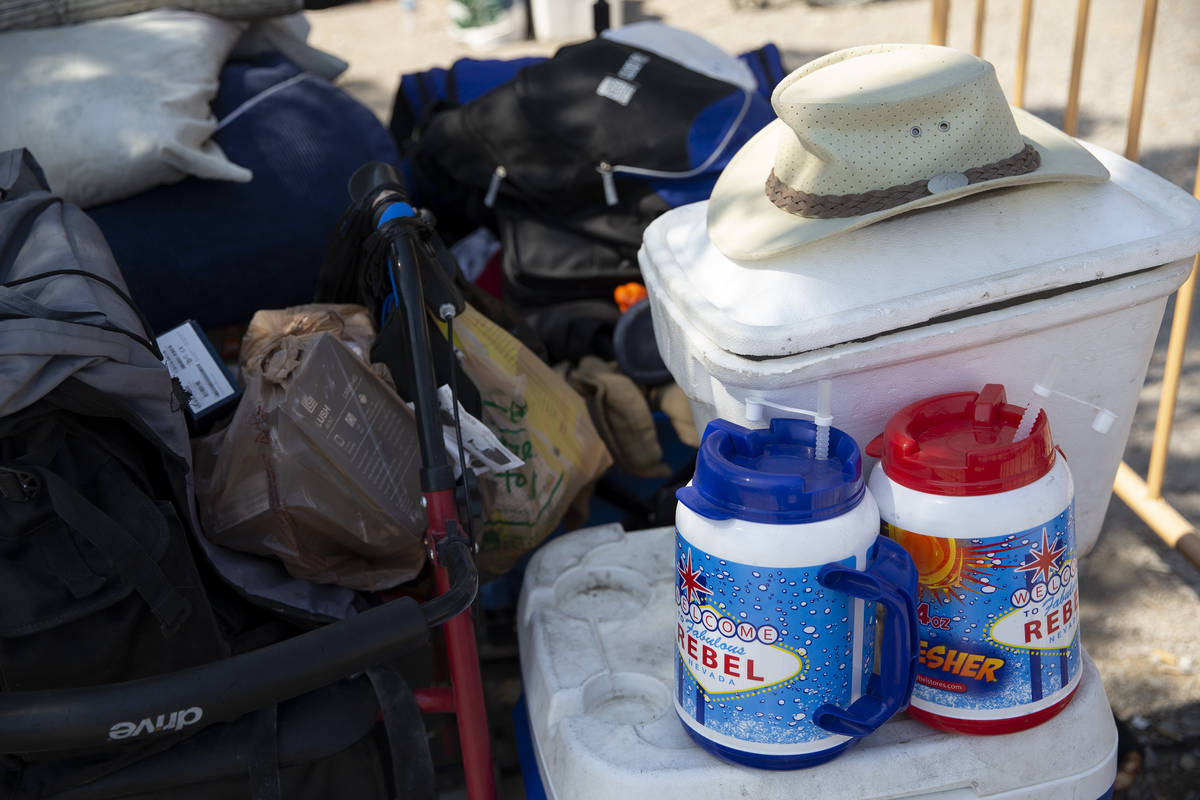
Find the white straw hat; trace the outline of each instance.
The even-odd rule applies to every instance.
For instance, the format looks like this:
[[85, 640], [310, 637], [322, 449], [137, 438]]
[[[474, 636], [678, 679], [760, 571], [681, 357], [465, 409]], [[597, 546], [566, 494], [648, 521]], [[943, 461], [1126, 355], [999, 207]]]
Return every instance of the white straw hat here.
[[758, 133], [734, 156], [715, 185], [708, 212], [708, 233], [715, 246], [730, 258], [750, 260], [778, 255], [799, 246], [910, 211], [990, 189], [1061, 180], [1101, 182], [1108, 178], [1107, 169], [1073, 138], [1021, 109], [1009, 107], [990, 63], [955, 49], [926, 45], [886, 44], [845, 49], [822, 57], [789, 74], [772, 93], [772, 104], [779, 118]]

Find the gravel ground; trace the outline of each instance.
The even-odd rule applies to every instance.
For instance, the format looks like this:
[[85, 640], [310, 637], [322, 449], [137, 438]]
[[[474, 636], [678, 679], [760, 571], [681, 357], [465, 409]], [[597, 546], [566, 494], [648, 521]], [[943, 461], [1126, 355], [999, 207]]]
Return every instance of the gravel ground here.
[[[1120, 795], [1127, 798], [1200, 799], [1200, 598], [1200, 572], [1164, 545], [1120, 500], [1113, 499], [1098, 545], [1084, 563], [1081, 580], [1084, 644], [1099, 667], [1112, 707], [1141, 757], [1136, 777]], [[883, 41], [927, 42], [930, 4], [927, 0], [892, 0], [820, 8], [783, 0], [645, 0], [625, 3], [625, 20], [656, 19], [697, 31], [735, 53], [773, 40], [782, 50], [790, 68], [841, 47]], [[351, 62], [340, 84], [387, 121], [400, 74], [449, 63], [463, 55], [479, 56], [448, 36], [444, 0], [419, 0], [414, 13], [392, 0], [381, 0], [310, 12], [312, 43]], [[1190, 191], [1193, 187], [1200, 128], [1200, 54], [1200, 4], [1193, 0], [1160, 0], [1141, 142], [1141, 163]], [[1125, 121], [1129, 115], [1142, 4], [1136, 0], [1092, 0], [1079, 136], [1118, 152], [1125, 150]], [[1076, 3], [1058, 0], [1036, 4], [1026, 107], [1060, 125], [1070, 62]], [[1165, 496], [1190, 520], [1200, 519], [1200, 358], [1194, 345], [1200, 335], [1194, 324], [1177, 413]], [[996, 65], [1002, 84], [1012, 94], [1018, 37], [1017, 2], [990, 3], [983, 54]], [[1142, 475], [1147, 463], [1172, 306], [1168, 308], [1125, 458]], [[511, 653], [489, 663], [489, 687], [495, 723], [499, 726], [517, 691]], [[953, 1], [948, 44], [966, 49], [972, 46], [974, 1]], [[498, 57], [551, 52], [561, 43], [524, 41], [497, 46], [487, 54]], [[511, 767], [515, 758], [508, 741], [498, 744], [498, 761]], [[503, 790], [506, 797], [522, 797], [519, 781], [509, 777]]]

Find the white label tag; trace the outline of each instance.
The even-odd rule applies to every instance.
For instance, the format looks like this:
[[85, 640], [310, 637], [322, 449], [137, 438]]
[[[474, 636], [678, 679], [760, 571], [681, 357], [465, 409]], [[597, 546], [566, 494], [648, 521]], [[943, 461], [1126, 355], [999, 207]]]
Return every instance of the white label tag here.
[[618, 72], [618, 76], [623, 79], [631, 81], [635, 79], [645, 65], [649, 63], [650, 57], [641, 53], [633, 53], [627, 59]]
[[[484, 423], [471, 415], [459, 404], [460, 423], [462, 428], [463, 446], [469, 466], [478, 474], [485, 474], [489, 472], [501, 473], [524, 466], [524, 461], [513, 454], [492, 432]], [[453, 423], [453, 409], [449, 385], [444, 385], [438, 389], [438, 399], [444, 422], [449, 418], [450, 424], [443, 424], [444, 442], [454, 464], [456, 477], [462, 472], [458, 460], [458, 451]]]
[[172, 376], [178, 380], [189, 396], [189, 407], [194, 416], [235, 394], [236, 388], [229, 382], [220, 366], [216, 361], [191, 324], [184, 324], [159, 336], [157, 342], [165, 365]]
[[467, 280], [474, 283], [485, 270], [487, 263], [496, 252], [501, 249], [501, 243], [488, 229], [480, 227], [451, 246], [450, 250]]
[[620, 78], [605, 75], [596, 90], [597, 95], [608, 98], [623, 106], [627, 106], [632, 99], [637, 89], [636, 85]]

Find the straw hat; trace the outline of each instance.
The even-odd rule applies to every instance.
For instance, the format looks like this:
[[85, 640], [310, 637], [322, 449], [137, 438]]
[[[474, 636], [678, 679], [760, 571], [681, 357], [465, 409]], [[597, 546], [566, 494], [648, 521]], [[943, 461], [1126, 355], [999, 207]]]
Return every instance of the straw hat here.
[[958, 50], [928, 45], [883, 44], [841, 50], [809, 63], [784, 79], [771, 95], [778, 118], [754, 136], [733, 158], [716, 183], [708, 211], [709, 238], [727, 257], [752, 260], [778, 255], [799, 246], [910, 211], [991, 189], [1060, 180], [1099, 182], [1108, 179], [1107, 169], [1071, 137], [1028, 113], [1008, 105], [990, 63]]

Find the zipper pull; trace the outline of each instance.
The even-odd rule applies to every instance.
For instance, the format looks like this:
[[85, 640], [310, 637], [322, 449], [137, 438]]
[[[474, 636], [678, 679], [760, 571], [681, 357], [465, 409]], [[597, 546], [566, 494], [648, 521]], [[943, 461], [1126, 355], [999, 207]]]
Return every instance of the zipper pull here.
[[495, 169], [491, 178], [483, 203], [488, 208], [492, 208], [495, 203], [501, 183], [506, 177], [507, 173], [504, 165], [498, 165]]
[[602, 180], [606, 203], [609, 207], [618, 205], [618, 199], [613, 172], [613, 167], [607, 161], [603, 161], [595, 168], [599, 172]]

